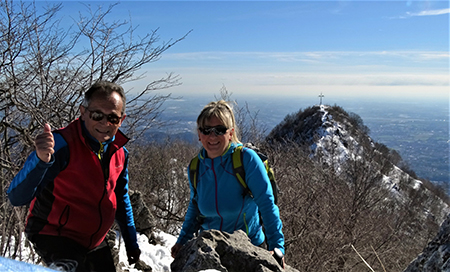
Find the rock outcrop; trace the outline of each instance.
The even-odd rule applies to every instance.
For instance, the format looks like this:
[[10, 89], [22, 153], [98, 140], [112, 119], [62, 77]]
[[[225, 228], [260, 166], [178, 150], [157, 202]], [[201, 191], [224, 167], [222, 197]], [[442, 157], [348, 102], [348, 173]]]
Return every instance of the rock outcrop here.
[[153, 231], [155, 226], [154, 224], [155, 220], [152, 214], [149, 209], [145, 203], [140, 191], [131, 191], [131, 189], [129, 193], [130, 197], [130, 201], [133, 208], [133, 215], [135, 223], [136, 229], [139, 233], [144, 234], [149, 238], [149, 243], [155, 244], [154, 239]]
[[450, 216], [449, 214], [444, 222], [443, 222], [437, 235], [427, 246], [419, 256], [413, 261], [409, 265], [404, 272], [422, 272], [435, 271], [450, 272]]
[[171, 265], [171, 272], [191, 272], [212, 269], [225, 272], [240, 272], [244, 271], [265, 272], [273, 271], [288, 272], [298, 271], [286, 265], [286, 270], [282, 269], [270, 253], [265, 249], [252, 245], [247, 235], [242, 231], [237, 231], [232, 234], [225, 233], [215, 230], [208, 230], [201, 233], [197, 238], [190, 241], [183, 247]]
[[[201, 233], [197, 238], [190, 241], [182, 248], [180, 252], [171, 265], [171, 271], [193, 272], [210, 269], [226, 272], [240, 272], [244, 271], [261, 272], [277, 271], [282, 272], [292, 272], [299, 271], [286, 265], [286, 269], [282, 269], [270, 253], [270, 252], [262, 248], [252, 245], [247, 235], [242, 231], [237, 231], [232, 234], [225, 233], [215, 230], [209, 230]], [[149, 238], [149, 242], [157, 243], [157, 239], [152, 239], [154, 235], [154, 220], [139, 191], [130, 192], [130, 197], [137, 231], [145, 235]], [[107, 241], [111, 249], [114, 253], [117, 271], [122, 271], [123, 264], [118, 263], [118, 252], [114, 245], [116, 233], [113, 229], [107, 236]], [[134, 267], [139, 271], [147, 272], [153, 270], [148, 265], [141, 261]]]
[[[158, 243], [157, 242], [154, 235], [154, 223], [155, 221], [149, 209], [143, 200], [142, 195], [140, 191], [131, 191], [130, 189], [129, 195], [131, 204], [133, 208], [133, 215], [137, 232], [144, 234], [148, 237], [150, 243], [154, 244]], [[116, 232], [119, 228], [116, 224], [108, 233], [105, 239], [111, 250], [113, 254], [117, 272], [118, 271], [122, 271], [123, 264], [119, 263], [119, 254], [118, 249], [115, 245], [116, 237]], [[152, 271], [150, 266], [148, 266], [144, 261], [139, 261], [135, 266], [137, 270], [145, 272]]]

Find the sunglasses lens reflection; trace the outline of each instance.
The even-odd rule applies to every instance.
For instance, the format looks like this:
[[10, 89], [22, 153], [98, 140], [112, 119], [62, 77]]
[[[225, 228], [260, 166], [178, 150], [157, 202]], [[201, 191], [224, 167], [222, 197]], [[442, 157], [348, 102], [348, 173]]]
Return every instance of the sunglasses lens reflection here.
[[92, 120], [96, 121], [100, 121], [104, 119], [104, 114], [99, 112], [91, 112], [91, 115], [90, 116]]
[[222, 126], [218, 126], [214, 127], [209, 127], [201, 128], [199, 129], [202, 134], [206, 135], [210, 135], [211, 132], [213, 132], [218, 136], [224, 135], [228, 129], [226, 127]]
[[98, 122], [103, 120], [106, 116], [108, 122], [112, 123], [113, 124], [118, 124], [120, 121], [120, 117], [117, 116], [113, 114], [107, 115], [101, 112], [95, 111], [90, 111], [90, 118], [93, 120]]

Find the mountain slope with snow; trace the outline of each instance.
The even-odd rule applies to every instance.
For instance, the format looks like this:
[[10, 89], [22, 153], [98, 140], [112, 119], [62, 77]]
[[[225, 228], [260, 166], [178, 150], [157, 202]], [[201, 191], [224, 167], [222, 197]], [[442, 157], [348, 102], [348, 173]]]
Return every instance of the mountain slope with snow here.
[[431, 210], [428, 206], [438, 204], [442, 209], [434, 209], [434, 216], [440, 220], [450, 211], [447, 196], [439, 193], [439, 189], [429, 181], [421, 180], [406, 166], [406, 172], [403, 170], [405, 163], [397, 152], [388, 148], [384, 144], [373, 141], [369, 135], [370, 131], [357, 114], [346, 112], [343, 108], [336, 106], [317, 105], [286, 116], [284, 120], [271, 131], [266, 139], [269, 144], [275, 144], [288, 145], [292, 143], [298, 144], [308, 150], [312, 159], [333, 167], [335, 171], [343, 176], [347, 174], [344, 166], [354, 162], [364, 160], [377, 165], [382, 176], [383, 183], [391, 190], [393, 196], [404, 198], [417, 198], [419, 194], [423, 200], [424, 211], [427, 215]]

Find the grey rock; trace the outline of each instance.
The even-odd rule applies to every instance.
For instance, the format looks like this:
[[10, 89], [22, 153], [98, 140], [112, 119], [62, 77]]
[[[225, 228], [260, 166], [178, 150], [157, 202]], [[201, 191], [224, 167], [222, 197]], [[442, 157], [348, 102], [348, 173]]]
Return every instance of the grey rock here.
[[152, 270], [152, 268], [143, 261], [141, 260], [139, 260], [135, 265], [135, 269], [136, 269], [143, 272], [151, 272]]
[[227, 233], [216, 230], [208, 230], [201, 233], [197, 238], [190, 241], [183, 247], [171, 265], [171, 271], [176, 272], [180, 271], [187, 272], [191, 272], [212, 269], [225, 272], [240, 272], [245, 271], [252, 272], [285, 271], [289, 272], [298, 271], [288, 266], [283, 270], [270, 253], [270, 252], [262, 248], [252, 245], [247, 235], [241, 230], [237, 231], [232, 234]]
[[140, 191], [131, 191], [130, 189], [129, 195], [131, 204], [133, 208], [133, 215], [135, 223], [136, 229], [139, 233], [144, 234], [149, 238], [149, 242], [153, 244], [154, 238], [153, 232], [155, 227], [154, 223], [155, 221], [153, 216], [143, 199]]
[[439, 232], [436, 236], [427, 246], [423, 251], [416, 259], [411, 262], [404, 272], [426, 272], [435, 271], [450, 272], [450, 216], [449, 214], [442, 224], [440, 228]]
[[[149, 209], [143, 200], [142, 195], [140, 191], [133, 191], [129, 191], [130, 200], [133, 210], [133, 215], [137, 232], [144, 234], [149, 238], [149, 242], [154, 241], [154, 223], [155, 221]], [[119, 263], [119, 250], [115, 247], [116, 237], [116, 231], [120, 229], [115, 223], [105, 238], [106, 241], [111, 250], [117, 272], [121, 272], [124, 265], [123, 263]], [[151, 267], [144, 262], [139, 260], [135, 267], [140, 271], [146, 272], [151, 271]]]

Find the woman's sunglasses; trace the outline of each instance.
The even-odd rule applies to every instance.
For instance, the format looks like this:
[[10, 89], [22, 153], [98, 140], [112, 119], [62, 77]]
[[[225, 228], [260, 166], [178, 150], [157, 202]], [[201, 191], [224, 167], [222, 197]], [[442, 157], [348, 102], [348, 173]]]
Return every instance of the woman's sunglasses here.
[[210, 135], [212, 131], [213, 133], [214, 131], [215, 135], [219, 136], [224, 135], [227, 131], [229, 129], [224, 126], [213, 126], [215, 127], [211, 127], [199, 128], [199, 130], [200, 132], [205, 135]]
[[87, 108], [85, 109], [88, 110], [90, 114], [89, 115], [90, 119], [91, 119], [98, 122], [98, 121], [102, 121], [106, 116], [107, 121], [113, 124], [119, 124], [122, 118], [123, 117], [118, 117], [117, 115], [113, 114], [106, 115], [106, 114], [100, 111], [92, 111]]

